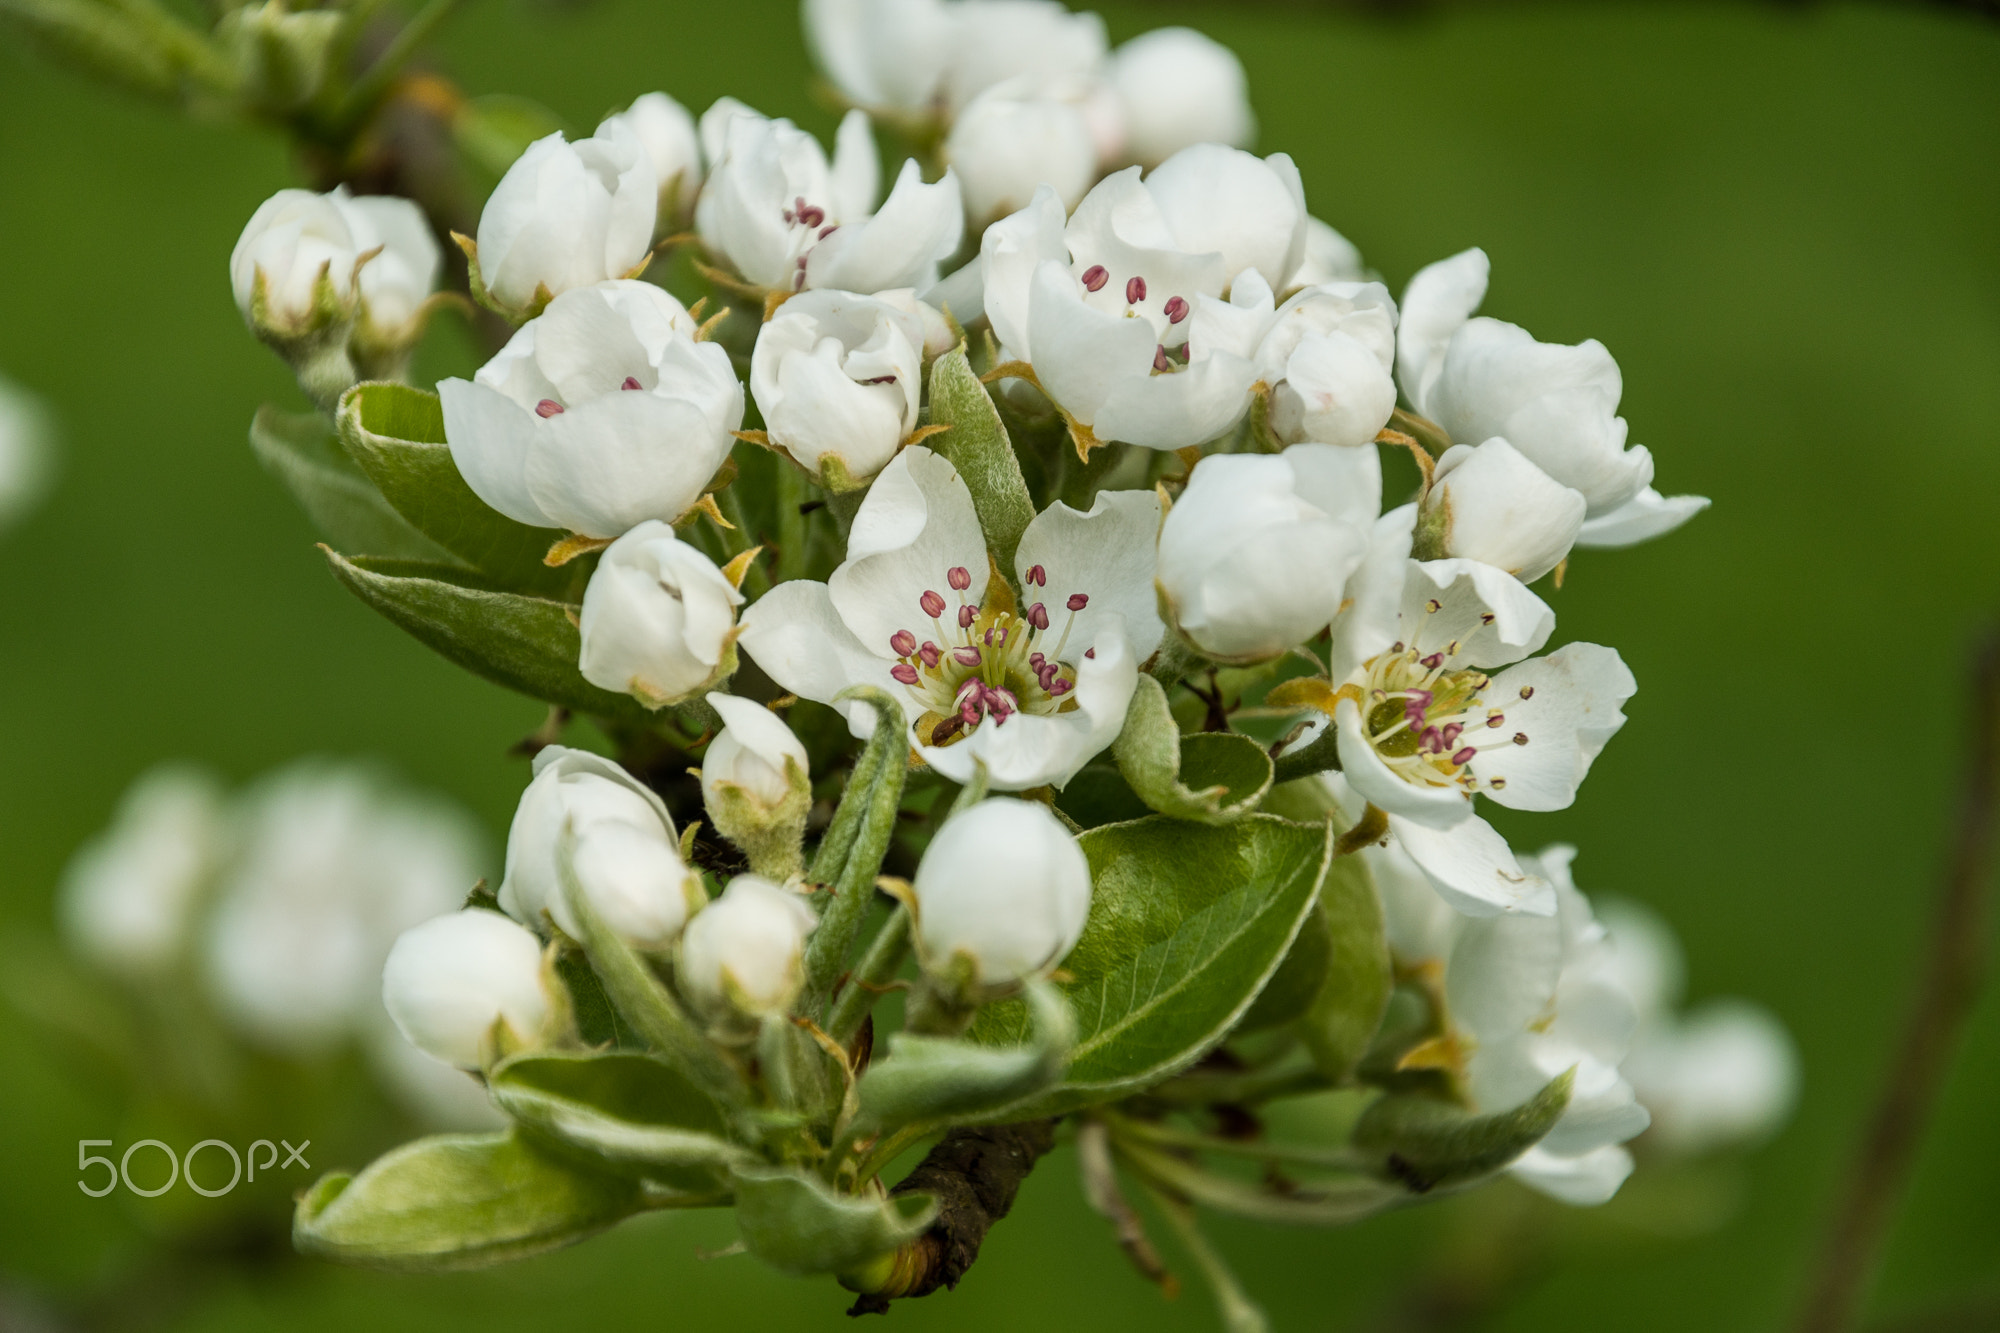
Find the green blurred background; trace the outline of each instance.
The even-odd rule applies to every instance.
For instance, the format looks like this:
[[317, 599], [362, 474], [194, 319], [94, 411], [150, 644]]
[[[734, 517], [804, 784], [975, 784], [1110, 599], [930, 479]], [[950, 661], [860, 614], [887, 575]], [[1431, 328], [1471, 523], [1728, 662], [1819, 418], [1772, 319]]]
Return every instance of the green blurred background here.
[[[1746, 994], [1774, 1007], [1799, 1039], [1806, 1080], [1796, 1121], [1749, 1163], [1745, 1206], [1722, 1230], [1688, 1243], [1593, 1248], [1529, 1285], [1492, 1328], [1745, 1329], [1775, 1327], [1791, 1308], [1907, 994], [1954, 795], [1964, 651], [2000, 588], [2000, 24], [1926, 9], [1728, 5], [1443, 7], [1393, 22], [1281, 5], [1104, 5], [1114, 41], [1165, 22], [1194, 22], [1242, 54], [1269, 149], [1298, 158], [1314, 210], [1351, 236], [1397, 291], [1420, 264], [1478, 243], [1495, 261], [1489, 311], [1559, 342], [1601, 337], [1621, 362], [1634, 438], [1655, 450], [1662, 490], [1708, 493], [1716, 506], [1674, 539], [1631, 552], [1581, 554], [1556, 602], [1565, 635], [1617, 644], [1642, 683], [1629, 723], [1572, 811], [1502, 823], [1512, 837], [1579, 842], [1582, 886], [1641, 897], [1667, 915], [1688, 945], [1691, 995]], [[135, 775], [159, 759], [188, 755], [241, 779], [304, 752], [373, 753], [470, 804], [499, 838], [526, 773], [503, 752], [543, 711], [446, 665], [342, 592], [325, 573], [305, 520], [251, 458], [244, 432], [259, 402], [298, 403], [286, 370], [243, 332], [224, 278], [228, 251], [255, 204], [295, 176], [280, 145], [243, 128], [195, 125], [0, 49], [0, 368], [53, 400], [66, 439], [54, 500], [0, 542], [0, 925], [47, 927], [59, 868]], [[485, 1274], [416, 1280], [306, 1265], [224, 1285], [174, 1321], [185, 1328], [520, 1329], [559, 1326], [834, 1326], [841, 1294], [734, 1258], [699, 1259], [732, 1238], [726, 1217], [648, 1218], [569, 1252]], [[640, 92], [663, 87], [697, 110], [725, 91], [823, 131], [791, 0], [607, 1], [569, 9], [484, 0], [445, 29], [439, 60], [469, 91], [529, 94], [583, 126]], [[1043, 1165], [959, 1292], [897, 1307], [902, 1328], [1211, 1327], [1199, 1284], [1171, 1303], [1133, 1274], [1078, 1197], [1067, 1151]], [[115, 1268], [136, 1242], [122, 1205], [74, 1189], [77, 1139], [141, 1133], [66, 1082], [20, 1034], [0, 1031], [0, 1274], [9, 1285], [60, 1294]], [[1888, 1253], [1873, 1309], [1888, 1318], [2000, 1296], [2000, 995], [1975, 1017]], [[1434, 1207], [1327, 1234], [1216, 1223], [1220, 1243], [1282, 1329], [1343, 1329], [1409, 1281], [1452, 1214]], [[433, 374], [469, 369], [467, 345], [450, 337], [428, 357]]]

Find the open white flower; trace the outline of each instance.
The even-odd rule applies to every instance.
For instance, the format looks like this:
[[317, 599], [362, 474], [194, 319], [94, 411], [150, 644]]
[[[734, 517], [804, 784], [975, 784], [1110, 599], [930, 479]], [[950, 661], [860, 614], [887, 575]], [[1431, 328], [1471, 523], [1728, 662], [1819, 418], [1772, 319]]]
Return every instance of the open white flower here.
[[897, 288], [927, 288], [936, 281], [938, 263], [958, 249], [964, 224], [958, 180], [948, 171], [941, 181], [927, 185], [914, 158], [905, 162], [887, 199], [875, 210], [879, 172], [866, 115], [852, 110], [841, 123], [831, 164], [817, 140], [787, 120], [768, 118], [727, 99], [704, 113], [700, 128], [711, 171], [696, 208], [696, 223], [704, 244], [751, 285], [785, 291], [825, 288], [869, 294]]
[[[1719, 998], [1680, 1013], [1685, 971], [1680, 947], [1670, 927], [1653, 911], [1628, 899], [1605, 902], [1599, 914], [1610, 932], [1615, 968], [1638, 1009], [1638, 1027], [1631, 1054], [1621, 1068], [1654, 1119], [1645, 1143], [1674, 1156], [1688, 1157], [1751, 1144], [1768, 1136], [1790, 1115], [1798, 1091], [1798, 1055], [1784, 1026], [1764, 1008], [1739, 999]], [[1568, 883], [1567, 848], [1541, 854], [1550, 876]]]
[[[658, 195], [657, 229], [666, 230], [690, 215], [703, 178], [701, 150], [693, 116], [681, 103], [662, 91], [641, 95], [624, 111], [607, 118], [605, 126], [615, 119], [632, 132], [654, 170]], [[604, 125], [599, 125], [598, 136], [606, 136]]]
[[1080, 846], [1046, 805], [996, 796], [948, 818], [928, 845], [914, 879], [917, 936], [927, 966], [943, 972], [960, 954], [973, 962], [972, 982], [982, 987], [1005, 987], [1053, 969], [1075, 947], [1088, 918], [1092, 887], [1089, 864]]
[[1334, 717], [1342, 772], [1358, 793], [1385, 811], [1443, 831], [1467, 819], [1476, 792], [1512, 809], [1542, 811], [1567, 808], [1595, 757], [1625, 721], [1621, 708], [1637, 686], [1615, 650], [1580, 642], [1524, 662], [1553, 632], [1554, 613], [1518, 580], [1491, 566], [1468, 560], [1438, 560], [1378, 571], [1403, 582], [1393, 642], [1379, 645], [1339, 686]]
[[652, 709], [683, 700], [728, 674], [734, 668], [735, 608], [744, 602], [738, 590], [704, 553], [678, 539], [670, 525], [651, 519], [633, 528], [606, 548], [585, 589], [579, 621], [581, 674], [593, 685], [633, 696]]
[[61, 923], [74, 948], [97, 964], [120, 975], [139, 977], [159, 974], [177, 962], [188, 944], [200, 895], [222, 868], [230, 842], [221, 789], [206, 772], [166, 765], [143, 775], [122, 797], [112, 825], [79, 849], [65, 869], [59, 901]]
[[[910, 742], [930, 765], [957, 783], [969, 781], [982, 761], [996, 790], [1016, 790], [1064, 782], [1117, 736], [1136, 683], [1137, 666], [1152, 654], [1163, 634], [1153, 585], [1159, 502], [1152, 492], [1101, 492], [1088, 514], [1055, 503], [1029, 523], [1016, 550], [1015, 573], [1022, 606], [988, 592], [988, 550], [967, 486], [948, 461], [922, 446], [911, 446], [882, 471], [855, 516], [845, 560], [824, 584], [799, 579], [773, 588], [744, 613], [741, 646], [781, 687], [827, 704], [852, 685], [879, 685], [901, 704]], [[874, 710], [850, 700], [837, 703], [857, 736], [873, 732]]]
[[734, 1020], [781, 1014], [790, 1006], [802, 984], [805, 940], [817, 924], [817, 917], [803, 898], [755, 875], [738, 876], [690, 925], [681, 944], [676, 976], [683, 993], [712, 1020], [727, 1026]]
[[1484, 252], [1474, 248], [1420, 270], [1405, 291], [1397, 368], [1404, 392], [1419, 412], [1437, 423], [1457, 443], [1474, 444], [1501, 436], [1555, 481], [1584, 495], [1592, 521], [1619, 515], [1619, 523], [1604, 529], [1603, 545], [1623, 545], [1668, 531], [1707, 505], [1699, 496], [1666, 500], [1650, 490], [1654, 462], [1644, 446], [1626, 447], [1627, 423], [1616, 414], [1623, 387], [1618, 366], [1604, 346], [1593, 339], [1574, 346], [1539, 342], [1518, 326], [1474, 315], [1485, 295], [1490, 265]]
[[1208, 143], [1244, 148], [1256, 137], [1256, 121], [1248, 102], [1246, 76], [1241, 63], [1232, 51], [1203, 34], [1187, 27], [1162, 27], [1129, 40], [1111, 53], [1106, 76], [1123, 110], [1127, 156], [1142, 165], [1152, 166], [1195, 144]]
[[631, 274], [648, 255], [656, 223], [659, 185], [648, 150], [626, 120], [613, 116], [590, 138], [568, 143], [559, 132], [532, 143], [502, 177], [482, 211], [477, 232], [479, 277], [494, 302], [513, 311], [530, 312], [549, 298]]
[[635, 281], [612, 281], [560, 295], [469, 380], [447, 379], [439, 385], [448, 444], [457, 467], [472, 490], [488, 505], [519, 522], [613, 539], [649, 518], [673, 522], [694, 505], [727, 456], [743, 412], [742, 388], [722, 346], [693, 340], [698, 327], [681, 304], [657, 286]]
[[1394, 410], [1397, 392], [1393, 378], [1397, 309], [1386, 288], [1376, 282], [1330, 282], [1302, 288], [1278, 306], [1259, 272], [1240, 274], [1227, 306], [1210, 307], [1212, 335], [1223, 349], [1246, 357], [1272, 393], [1270, 427], [1281, 442], [1360, 446], [1372, 444]]
[[[1032, 365], [1041, 387], [1072, 421], [1100, 438], [1157, 448], [1179, 448], [1204, 442], [1230, 429], [1244, 413], [1257, 369], [1247, 356], [1227, 348], [1240, 342], [1240, 320], [1222, 298], [1253, 307], [1286, 287], [1304, 257], [1306, 213], [1297, 169], [1283, 153], [1265, 159], [1218, 145], [1199, 145], [1177, 154], [1142, 179], [1137, 167], [1114, 174], [1093, 188], [1067, 220], [1054, 189], [1041, 189], [1027, 208], [989, 227], [981, 243], [986, 312], [1007, 353]], [[1239, 281], [1246, 270], [1255, 270], [1258, 282]]]
[[523, 794], [511, 826], [499, 904], [511, 917], [537, 928], [544, 910], [567, 935], [582, 935], [563, 885], [559, 862], [566, 842], [573, 846], [574, 879], [606, 926], [638, 947], [657, 950], [671, 945], [693, 913], [707, 901], [698, 876], [680, 860], [675, 826], [660, 798], [613, 761], [579, 750], [550, 745], [535, 757], [532, 781]]
[[1586, 500], [1580, 493], [1554, 480], [1505, 440], [1497, 436], [1478, 445], [1455, 445], [1439, 458], [1420, 505], [1419, 538], [1440, 555], [1482, 561], [1530, 583], [1553, 569], [1567, 556], [1585, 522]]
[[904, 289], [871, 296], [828, 290], [806, 292], [788, 301], [760, 328], [751, 358], [750, 389], [766, 425], [767, 440], [818, 479], [835, 463], [847, 483], [866, 481], [880, 471], [919, 422], [926, 348], [949, 339], [941, 316]]
[[1305, 443], [1278, 454], [1224, 454], [1203, 459], [1160, 527], [1157, 586], [1178, 630], [1203, 653], [1218, 660], [1248, 662], [1269, 659], [1315, 636], [1341, 611], [1349, 578], [1364, 557], [1380, 499], [1380, 463], [1375, 451]]
[[1402, 1058], [1402, 1069], [1436, 1069], [1471, 1108], [1482, 1114], [1499, 1113], [1526, 1102], [1556, 1077], [1574, 1069], [1571, 1101], [1549, 1134], [1507, 1169], [1524, 1183], [1573, 1205], [1608, 1200], [1632, 1169], [1631, 1155], [1620, 1145], [1646, 1129], [1649, 1116], [1620, 1072], [1638, 1018], [1632, 1000], [1612, 971], [1611, 946], [1587, 901], [1564, 880], [1557, 885], [1555, 914], [1470, 918], [1444, 908], [1429, 882], [1394, 844], [1366, 852], [1383, 903], [1392, 951], [1400, 968], [1424, 978], [1440, 1031]]
[[382, 1000], [389, 1014], [410, 1044], [436, 1058], [467, 1070], [481, 1067], [487, 1035], [499, 1023], [514, 1046], [527, 1045], [539, 1036], [551, 1008], [542, 978], [541, 944], [534, 935], [502, 914], [470, 908], [437, 917], [405, 931], [392, 946], [382, 970]]

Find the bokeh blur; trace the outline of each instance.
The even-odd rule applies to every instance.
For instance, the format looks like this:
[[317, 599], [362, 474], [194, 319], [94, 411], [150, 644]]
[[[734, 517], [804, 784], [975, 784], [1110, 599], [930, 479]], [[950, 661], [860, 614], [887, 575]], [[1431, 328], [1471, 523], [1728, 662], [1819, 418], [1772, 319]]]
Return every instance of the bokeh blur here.
[[[1263, 148], [1298, 158], [1314, 212], [1343, 230], [1397, 292], [1417, 266], [1476, 243], [1495, 261], [1488, 310], [1558, 342], [1600, 337], [1625, 370], [1624, 414], [1658, 459], [1663, 490], [1712, 495], [1715, 507], [1669, 542], [1577, 557], [1555, 602], [1566, 636], [1618, 643], [1642, 688], [1580, 804], [1521, 832], [1577, 842], [1580, 886], [1648, 904], [1685, 942], [1690, 998], [1741, 994], [1772, 1008], [1798, 1040], [1805, 1075], [1796, 1118], [1770, 1145], [1658, 1194], [1571, 1216], [1481, 1196], [1325, 1234], [1216, 1222], [1213, 1233], [1280, 1329], [1366, 1329], [1478, 1268], [1524, 1226], [1541, 1236], [1478, 1328], [1776, 1328], [1793, 1308], [1912, 981], [1958, 779], [1965, 655], [2000, 605], [2000, 24], [1962, 12], [1882, 5], [1434, 5], [1412, 17], [1288, 4], [1102, 4], [1114, 41], [1163, 22], [1191, 22], [1235, 48], [1249, 69]], [[188, 757], [240, 782], [305, 753], [368, 754], [475, 811], [496, 848], [527, 769], [506, 751], [544, 712], [445, 663], [358, 603], [328, 578], [307, 522], [250, 454], [245, 432], [260, 402], [302, 407], [286, 369], [245, 333], [224, 279], [227, 252], [256, 204], [297, 175], [282, 143], [245, 127], [193, 124], [0, 47], [0, 371], [47, 400], [61, 450], [49, 499], [0, 535], [0, 696], [8, 745], [0, 776], [0, 927], [51, 937], [62, 867], [144, 769]], [[840, 1294], [730, 1256], [727, 1216], [650, 1217], [565, 1253], [481, 1274], [398, 1278], [287, 1259], [283, 1245], [132, 1284], [158, 1220], [124, 1194], [92, 1199], [76, 1188], [78, 1139], [200, 1138], [203, 1126], [160, 1126], [11, 1024], [0, 1028], [0, 1323], [34, 1320], [123, 1281], [118, 1322], [186, 1329], [426, 1329], [654, 1328], [831, 1326]], [[657, 87], [698, 109], [726, 92], [827, 134], [791, 0], [487, 0], [461, 9], [439, 37], [437, 61], [469, 91], [531, 95], [579, 127]], [[1870, 1310], [1878, 1327], [2000, 1325], [2000, 995], [1975, 1014], [1896, 1229]], [[1214, 1315], [1197, 1288], [1170, 1302], [1133, 1272], [1078, 1196], [1067, 1150], [1043, 1164], [959, 1291], [895, 1309], [907, 1328], [1210, 1328]], [[418, 363], [422, 378], [470, 371], [473, 344], [445, 319]], [[269, 1234], [282, 1237], [286, 1203], [269, 1199]]]

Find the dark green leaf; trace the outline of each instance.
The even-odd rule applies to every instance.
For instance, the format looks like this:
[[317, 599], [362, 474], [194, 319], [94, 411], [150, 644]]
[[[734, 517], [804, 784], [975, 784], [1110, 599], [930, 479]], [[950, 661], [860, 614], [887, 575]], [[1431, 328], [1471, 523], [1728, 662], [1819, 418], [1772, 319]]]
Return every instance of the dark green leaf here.
[[353, 461], [408, 523], [460, 559], [483, 572], [501, 588], [560, 598], [577, 594], [590, 566], [578, 561], [554, 570], [542, 562], [551, 545], [566, 535], [558, 530], [523, 525], [491, 509], [464, 483], [445, 441], [442, 408], [437, 395], [400, 384], [383, 382], [358, 384], [342, 398], [338, 418], [340, 439]]
[[1367, 861], [1359, 853], [1335, 858], [1322, 889], [1319, 914], [1329, 937], [1330, 955], [1321, 987], [1304, 1016], [1300, 1032], [1320, 1071], [1338, 1083], [1350, 1077], [1380, 1028], [1394, 983], [1381, 906]]
[[322, 1178], [301, 1198], [294, 1219], [294, 1243], [303, 1252], [346, 1262], [419, 1270], [479, 1267], [514, 1259], [571, 1243], [609, 1226], [641, 1207], [637, 1181], [575, 1171], [509, 1133], [478, 1135], [441, 1135], [407, 1144], [378, 1159], [358, 1175], [332, 1174]]
[[579, 672], [580, 635], [570, 617], [574, 608], [558, 602], [474, 586], [433, 567], [419, 573], [396, 563], [347, 558], [323, 546], [334, 576], [365, 602], [448, 659], [489, 680], [541, 700], [592, 716], [632, 720], [649, 716], [630, 696], [610, 693], [586, 682]]
[[1273, 767], [1263, 748], [1250, 738], [1232, 733], [1204, 733], [1183, 737], [1173, 717], [1163, 688], [1155, 678], [1141, 673], [1122, 731], [1112, 746], [1118, 768], [1135, 793], [1153, 810], [1180, 819], [1220, 825], [1241, 818], [1253, 811], [1272, 783]]
[[571, 1150], [666, 1181], [679, 1189], [694, 1192], [721, 1188], [721, 1173], [745, 1154], [728, 1141], [728, 1129], [714, 1103], [676, 1070], [649, 1055], [611, 1052], [517, 1056], [496, 1069], [488, 1082], [495, 1102], [525, 1127]]
[[250, 430], [251, 447], [262, 465], [283, 484], [325, 538], [348, 549], [382, 556], [455, 564], [452, 554], [420, 532], [395, 511], [374, 484], [344, 452], [334, 432], [317, 413], [287, 414], [267, 405], [257, 411]]
[[[1331, 831], [1254, 814], [1231, 825], [1213, 827], [1156, 817], [1087, 831], [1079, 840], [1093, 871], [1093, 903], [1084, 935], [1062, 967], [1072, 977], [1062, 988], [1079, 1023], [1079, 1037], [1062, 1087], [1006, 1111], [1008, 1118], [1050, 1114], [1118, 1096], [1158, 1081], [1194, 1062], [1232, 1028], [1276, 969], [1314, 903], [1331, 854]], [[1025, 1004], [1013, 999], [983, 1008], [970, 1031], [973, 1038], [991, 1046], [1025, 1042], [1030, 1026]]]
[[927, 440], [927, 446], [951, 462], [968, 486], [990, 551], [1001, 570], [1011, 578], [1017, 545], [1035, 510], [1015, 452], [988, 392], [973, 371], [963, 348], [939, 356], [931, 370], [929, 414], [931, 423], [949, 428]]
[[1388, 1094], [1372, 1104], [1357, 1123], [1353, 1137], [1354, 1147], [1382, 1156], [1385, 1172], [1417, 1191], [1466, 1184], [1504, 1168], [1548, 1134], [1568, 1106], [1575, 1072], [1573, 1068], [1549, 1082], [1537, 1095], [1513, 1110], [1482, 1116], [1472, 1115], [1453, 1102], [1421, 1094]]
[[1327, 981], [1333, 943], [1322, 911], [1309, 913], [1283, 962], [1237, 1025], [1239, 1033], [1260, 1031], [1288, 1023], [1306, 1014]]
[[1055, 805], [1079, 826], [1086, 829], [1145, 817], [1152, 812], [1131, 788], [1113, 763], [1096, 762], [1086, 766], [1056, 795]]
[[930, 1195], [840, 1195], [817, 1176], [781, 1166], [740, 1167], [736, 1174], [737, 1219], [741, 1237], [748, 1251], [783, 1271], [800, 1275], [837, 1274], [854, 1270], [921, 1236], [936, 1214], [935, 1202]]

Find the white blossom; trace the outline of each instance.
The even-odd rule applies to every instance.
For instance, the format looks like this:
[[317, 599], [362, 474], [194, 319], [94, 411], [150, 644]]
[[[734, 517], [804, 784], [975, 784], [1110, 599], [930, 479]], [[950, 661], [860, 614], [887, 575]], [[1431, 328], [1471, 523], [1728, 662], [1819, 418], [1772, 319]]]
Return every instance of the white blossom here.
[[46, 496], [54, 475], [55, 433], [51, 412], [39, 396], [0, 375], [0, 532], [32, 509]]
[[563, 887], [560, 859], [566, 845], [572, 847], [574, 878], [607, 928], [638, 947], [657, 950], [669, 946], [705, 899], [698, 876], [680, 860], [676, 827], [659, 797], [614, 762], [581, 750], [551, 745], [535, 756], [532, 781], [521, 797], [509, 832], [504, 879], [497, 897], [501, 907], [517, 920], [536, 928], [545, 910], [565, 933], [577, 938], [583, 934]]
[[143, 775], [124, 795], [110, 826], [78, 850], [64, 872], [58, 907], [65, 933], [77, 951], [106, 969], [127, 977], [160, 975], [181, 957], [191, 936], [201, 895], [220, 871], [229, 851], [230, 831], [220, 788], [207, 773], [179, 766], [161, 766]]
[[1065, 210], [1075, 207], [1098, 177], [1100, 147], [1085, 105], [1072, 97], [1052, 95], [1045, 81], [1024, 76], [995, 85], [981, 93], [957, 116], [942, 150], [962, 188], [966, 214], [978, 226], [1026, 207], [1042, 184], [1051, 186]]
[[[1199, 145], [1177, 154], [1143, 178], [1134, 166], [1095, 185], [1068, 219], [1054, 190], [1042, 188], [1028, 207], [988, 228], [981, 249], [985, 311], [1007, 353], [1032, 365], [1041, 387], [1071, 420], [1103, 440], [1171, 449], [1202, 443], [1230, 429], [1246, 411], [1257, 368], [1247, 356], [1226, 346], [1241, 340], [1239, 308], [1258, 306], [1287, 285], [1303, 259], [1306, 217], [1297, 169], [1283, 153], [1264, 159], [1217, 145]], [[1251, 269], [1257, 281], [1240, 280]]]
[[1247, 662], [1268, 659], [1312, 638], [1340, 612], [1349, 578], [1364, 558], [1380, 495], [1380, 463], [1374, 450], [1304, 443], [1277, 454], [1226, 454], [1203, 458], [1160, 527], [1157, 577], [1160, 594], [1181, 634], [1205, 654], [1219, 660]]
[[1439, 458], [1420, 506], [1419, 530], [1441, 556], [1479, 560], [1531, 583], [1554, 568], [1567, 556], [1585, 522], [1586, 500], [1580, 493], [1555, 481], [1504, 439], [1496, 437], [1477, 445], [1456, 445]]
[[743, 393], [724, 348], [695, 340], [696, 324], [679, 302], [655, 285], [614, 280], [560, 295], [469, 380], [448, 379], [439, 384], [446, 435], [457, 468], [480, 499], [517, 522], [614, 539], [649, 518], [673, 522], [695, 504], [726, 458], [743, 415]]
[[773, 811], [795, 795], [810, 773], [806, 748], [777, 714], [752, 700], [714, 692], [706, 697], [724, 721], [724, 728], [713, 738], [702, 758], [701, 783], [705, 804], [712, 810], [720, 804], [723, 789], [733, 789], [762, 808]]
[[1245, 148], [1256, 136], [1256, 121], [1248, 102], [1246, 77], [1241, 63], [1230, 49], [1187, 27], [1164, 27], [1147, 32], [1121, 45], [1111, 55], [1106, 75], [1122, 107], [1128, 157], [1145, 166], [1155, 165], [1199, 142]]
[[[901, 704], [910, 741], [927, 763], [955, 782], [969, 782], [982, 761], [996, 790], [1018, 790], [1067, 780], [1118, 735], [1142, 663], [1157, 648], [1162, 632], [1154, 589], [1154, 547], [1160, 508], [1152, 492], [1100, 492], [1088, 514], [1055, 503], [1030, 522], [1017, 548], [1015, 573], [1024, 606], [1008, 611], [985, 596], [989, 556], [969, 491], [949, 461], [921, 446], [911, 446], [881, 472], [855, 516], [846, 558], [824, 584], [803, 579], [781, 584], [752, 604], [743, 617], [742, 647], [782, 688], [826, 704], [852, 685], [879, 685]], [[859, 737], [873, 732], [873, 709], [848, 699], [836, 704]]]
[[1333, 227], [1316, 217], [1308, 217], [1304, 260], [1291, 280], [1297, 285], [1310, 286], [1340, 282], [1357, 282], [1367, 280], [1369, 273], [1358, 248]]
[[669, 229], [691, 213], [704, 177], [701, 148], [694, 118], [682, 104], [662, 91], [640, 95], [626, 110], [610, 117], [599, 127], [598, 136], [606, 137], [605, 125], [617, 120], [633, 134], [651, 166], [658, 187], [656, 229]]
[[744, 602], [740, 593], [705, 554], [676, 537], [671, 525], [650, 519], [632, 528], [605, 550], [586, 587], [580, 615], [580, 672], [587, 681], [608, 690], [629, 694], [654, 709], [686, 698], [724, 676], [734, 663], [735, 609]]
[[958, 180], [948, 171], [941, 181], [926, 185], [914, 158], [905, 162], [887, 199], [876, 209], [879, 173], [866, 115], [853, 110], [841, 122], [831, 163], [816, 139], [787, 120], [768, 118], [728, 99], [703, 114], [700, 130], [711, 171], [696, 208], [696, 224], [705, 246], [751, 284], [784, 291], [826, 288], [869, 294], [897, 288], [927, 288], [936, 280], [938, 263], [958, 249], [964, 224]]
[[571, 291], [630, 276], [647, 256], [655, 230], [659, 185], [648, 148], [625, 120], [614, 116], [592, 137], [569, 143], [557, 132], [531, 144], [509, 169], [486, 202], [477, 229], [479, 276], [494, 302], [514, 310], [532, 312], [539, 303]]
[[485, 1038], [498, 1023], [518, 1046], [531, 1043], [548, 1017], [549, 1001], [542, 982], [541, 946], [535, 936], [505, 916], [478, 908], [438, 916], [406, 931], [395, 942], [382, 969], [382, 1002], [406, 1040], [423, 1052], [464, 1069], [480, 1068]]
[[1386, 288], [1375, 282], [1332, 282], [1301, 288], [1279, 306], [1259, 273], [1240, 274], [1228, 306], [1212, 308], [1211, 335], [1220, 346], [1251, 361], [1258, 379], [1271, 389], [1270, 428], [1282, 443], [1306, 442], [1357, 447], [1373, 443], [1395, 409], [1396, 389], [1393, 377], [1397, 312]]
[[1074, 948], [1087, 920], [1091, 898], [1091, 870], [1079, 845], [1046, 806], [1030, 801], [995, 796], [947, 819], [928, 845], [914, 878], [917, 936], [927, 967], [944, 970], [959, 954], [971, 960], [975, 985], [1002, 988], [1051, 970]]
[[750, 389], [764, 420], [769, 441], [816, 478], [836, 459], [849, 481], [865, 481], [879, 472], [918, 424], [926, 347], [947, 338], [942, 318], [905, 289], [868, 296], [832, 290], [808, 291], [788, 301], [760, 328], [751, 358]]
[[941, 91], [949, 111], [956, 114], [981, 93], [1005, 81], [1027, 74], [1045, 79], [1095, 77], [1104, 61], [1107, 43], [1102, 19], [1096, 13], [1071, 11], [1058, 0], [956, 0], [950, 6], [951, 27]]
[[807, 43], [817, 64], [841, 95], [855, 107], [922, 117], [934, 111], [949, 56], [956, 7], [947, 0], [803, 0], [802, 17]]
[[755, 875], [737, 876], [689, 925], [681, 945], [676, 976], [684, 995], [713, 1018], [760, 1017], [784, 1013], [802, 986], [805, 942], [818, 920], [803, 898]]

